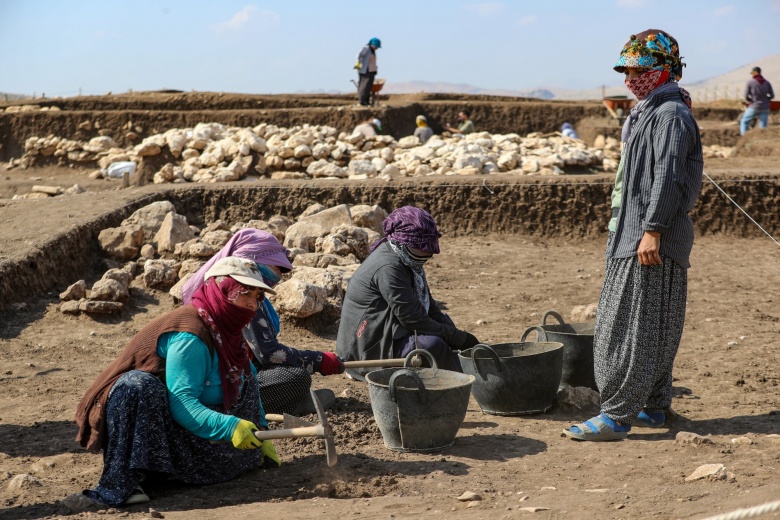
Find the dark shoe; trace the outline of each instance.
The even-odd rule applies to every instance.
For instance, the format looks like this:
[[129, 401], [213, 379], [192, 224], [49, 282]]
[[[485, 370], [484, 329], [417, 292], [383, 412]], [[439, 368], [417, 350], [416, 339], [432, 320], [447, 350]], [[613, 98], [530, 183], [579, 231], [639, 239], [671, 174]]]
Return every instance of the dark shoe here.
[[[291, 414], [297, 416], [312, 414], [317, 412], [310, 394], [308, 392], [303, 400], [298, 404]], [[335, 394], [331, 389], [319, 389], [314, 391], [321, 404], [324, 409], [328, 409], [334, 405], [336, 399]]]

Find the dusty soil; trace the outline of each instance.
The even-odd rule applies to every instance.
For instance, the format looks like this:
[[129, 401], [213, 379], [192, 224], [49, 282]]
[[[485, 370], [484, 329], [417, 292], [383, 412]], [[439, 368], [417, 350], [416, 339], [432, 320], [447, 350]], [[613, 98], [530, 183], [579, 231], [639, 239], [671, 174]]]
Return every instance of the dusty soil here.
[[[541, 518], [601, 516], [611, 518], [683, 518], [764, 503], [780, 496], [776, 475], [780, 457], [778, 418], [780, 369], [776, 341], [779, 332], [777, 247], [765, 239], [723, 240], [717, 236], [699, 239], [693, 254], [686, 329], [676, 367], [674, 408], [680, 416], [667, 431], [635, 430], [629, 440], [607, 445], [578, 443], [559, 436], [562, 427], [588, 418], [594, 411], [558, 407], [543, 415], [510, 418], [482, 414], [473, 398], [455, 445], [436, 455], [400, 454], [386, 449], [373, 419], [366, 386], [339, 376], [315, 377], [314, 386], [333, 388], [340, 397], [328, 416], [335, 430], [340, 462], [334, 469], [327, 469], [320, 441], [280, 441], [276, 444], [285, 462], [281, 469], [252, 472], [228, 483], [208, 487], [158, 486], [149, 488], [153, 507], [169, 518], [241, 517], [272, 512], [294, 518], [359, 514], [374, 517], [443, 516], [454, 510], [465, 517], [515, 517], [520, 507], [547, 507]], [[102, 320], [60, 315], [55, 298], [41, 299], [3, 316], [0, 331], [0, 389], [0, 453], [2, 517], [25, 518], [64, 514], [57, 501], [94, 484], [99, 477], [102, 457], [84, 452], [74, 443], [73, 407], [98, 370], [110, 361], [138, 328], [172, 307], [169, 295], [134, 286], [131, 306], [120, 317]], [[515, 341], [526, 327], [538, 323], [543, 312], [553, 308], [567, 315], [573, 306], [597, 300], [603, 273], [603, 239], [576, 240], [486, 236], [443, 240], [443, 252], [427, 269], [435, 296], [443, 301], [455, 321], [488, 343]], [[314, 333], [285, 322], [282, 340], [291, 345], [328, 350], [335, 348], [333, 332]], [[733, 475], [733, 480], [685, 482], [683, 478], [705, 463], [723, 463]], [[713, 445], [676, 446], [673, 437], [682, 430], [713, 436]], [[32, 474], [40, 483], [15, 491], [6, 489], [12, 475]], [[472, 510], [455, 498], [468, 489], [482, 495], [482, 501]], [[132, 518], [146, 517], [149, 505], [126, 508]], [[731, 439], [747, 436], [752, 444], [733, 444]]]
[[[675, 370], [673, 409], [679, 414], [667, 430], [635, 430], [626, 442], [584, 445], [561, 437], [560, 430], [597, 412], [557, 405], [546, 414], [521, 417], [483, 415], [473, 397], [454, 446], [435, 454], [402, 454], [386, 449], [372, 415], [367, 387], [340, 376], [314, 376], [314, 386], [332, 388], [340, 398], [327, 415], [335, 431], [339, 465], [328, 470], [321, 440], [276, 441], [284, 466], [249, 473], [227, 483], [204, 487], [147, 485], [151, 504], [94, 512], [71, 512], [60, 500], [98, 482], [102, 456], [86, 453], [75, 443], [74, 408], [89, 383], [143, 325], [173, 307], [170, 295], [133, 284], [130, 303], [121, 315], [109, 318], [71, 317], [60, 314], [56, 294], [78, 278], [95, 281], [106, 267], [94, 243], [100, 228], [113, 226], [145, 202], [168, 198], [198, 226], [217, 218], [233, 221], [281, 212], [294, 215], [311, 203], [378, 203], [388, 209], [412, 202], [430, 208], [443, 228], [442, 252], [426, 268], [433, 292], [458, 324], [489, 344], [518, 340], [525, 328], [539, 323], [542, 313], [553, 308], [568, 317], [573, 306], [596, 302], [603, 278], [603, 221], [611, 178], [607, 174], [518, 179], [489, 178], [487, 191], [480, 179], [427, 179], [389, 185], [381, 183], [267, 183], [256, 181], [217, 186], [118, 188], [114, 181], [88, 181], [85, 171], [53, 167], [5, 171], [0, 165], [0, 305], [7, 302], [0, 323], [0, 518], [92, 517], [148, 518], [150, 506], [169, 519], [243, 518], [268, 514], [286, 518], [369, 518], [520, 517], [525, 507], [548, 508], [535, 513], [538, 518], [697, 518], [776, 500], [780, 495], [777, 473], [780, 462], [780, 367], [776, 341], [780, 332], [778, 248], [706, 181], [695, 214], [698, 234], [689, 275], [689, 303], [685, 331]], [[750, 153], [751, 146], [742, 146], [746, 151], [736, 158], [706, 161], [705, 169], [727, 192], [774, 236], [780, 235], [780, 172], [774, 155]], [[281, 340], [295, 347], [334, 350], [335, 338], [333, 327], [285, 321]], [[10, 195], [27, 192], [33, 184], [71, 185], [78, 182], [89, 190], [85, 195], [10, 202]], [[684, 481], [698, 466], [710, 463], [723, 463], [731, 476], [725, 480]], [[679, 430], [712, 436], [713, 445], [681, 446], [673, 441]], [[432, 96], [425, 101], [432, 104], [491, 103], [495, 100]], [[465, 490], [480, 494], [483, 500], [469, 504], [456, 500]], [[21, 473], [34, 476], [18, 489], [8, 486]], [[768, 133], [743, 137], [743, 144], [768, 137]]]

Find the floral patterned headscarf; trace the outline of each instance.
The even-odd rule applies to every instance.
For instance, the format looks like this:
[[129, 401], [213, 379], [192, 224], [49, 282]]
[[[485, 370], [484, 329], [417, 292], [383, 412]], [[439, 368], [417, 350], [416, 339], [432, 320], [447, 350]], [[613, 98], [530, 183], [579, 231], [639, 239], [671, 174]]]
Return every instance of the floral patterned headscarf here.
[[626, 68], [636, 68], [652, 70], [665, 71], [672, 75], [674, 80], [678, 81], [682, 76], [683, 69], [686, 65], [681, 60], [678, 43], [676, 39], [664, 31], [657, 29], [649, 29], [635, 35], [631, 35], [628, 42], [624, 45], [614, 69], [620, 73], [624, 73]]

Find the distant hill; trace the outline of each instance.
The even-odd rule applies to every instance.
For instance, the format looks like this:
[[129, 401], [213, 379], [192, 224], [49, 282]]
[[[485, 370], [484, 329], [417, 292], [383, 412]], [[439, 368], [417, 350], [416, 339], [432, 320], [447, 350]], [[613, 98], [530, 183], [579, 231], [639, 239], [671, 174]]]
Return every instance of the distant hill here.
[[[542, 87], [528, 90], [494, 89], [486, 89], [473, 85], [436, 82], [411, 81], [413, 82], [388, 82], [381, 92], [387, 94], [405, 94], [425, 92], [468, 94], [477, 95], [496, 95], [563, 100], [588, 99], [600, 99], [605, 96], [627, 95], [626, 88], [622, 85], [578, 90], [547, 88]], [[750, 77], [749, 71], [755, 66], [761, 67], [764, 76], [776, 86], [775, 90], [780, 89], [780, 54], [774, 54], [744, 65], [724, 74], [692, 83], [686, 83], [684, 77], [681, 83], [691, 94], [694, 100], [714, 100], [716, 92], [718, 99], [741, 97], [746, 82]]]
[[691, 94], [694, 99], [704, 99], [704, 94], [707, 93], [707, 100], [713, 100], [716, 92], [718, 99], [742, 97], [746, 83], [750, 78], [750, 70], [757, 65], [762, 69], [762, 75], [771, 82], [777, 98], [780, 87], [780, 54], [774, 54], [749, 63], [721, 75], [696, 82], [686, 84], [683, 77], [682, 84]]

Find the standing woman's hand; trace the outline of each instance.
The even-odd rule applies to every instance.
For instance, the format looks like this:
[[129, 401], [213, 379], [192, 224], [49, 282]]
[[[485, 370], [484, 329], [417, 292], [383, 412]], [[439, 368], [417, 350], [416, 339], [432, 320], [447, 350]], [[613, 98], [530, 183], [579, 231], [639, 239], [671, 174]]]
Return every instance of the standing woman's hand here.
[[637, 253], [638, 258], [641, 265], [662, 265], [662, 260], [660, 256], [660, 250], [661, 236], [660, 232], [654, 231], [645, 231], [638, 248]]

